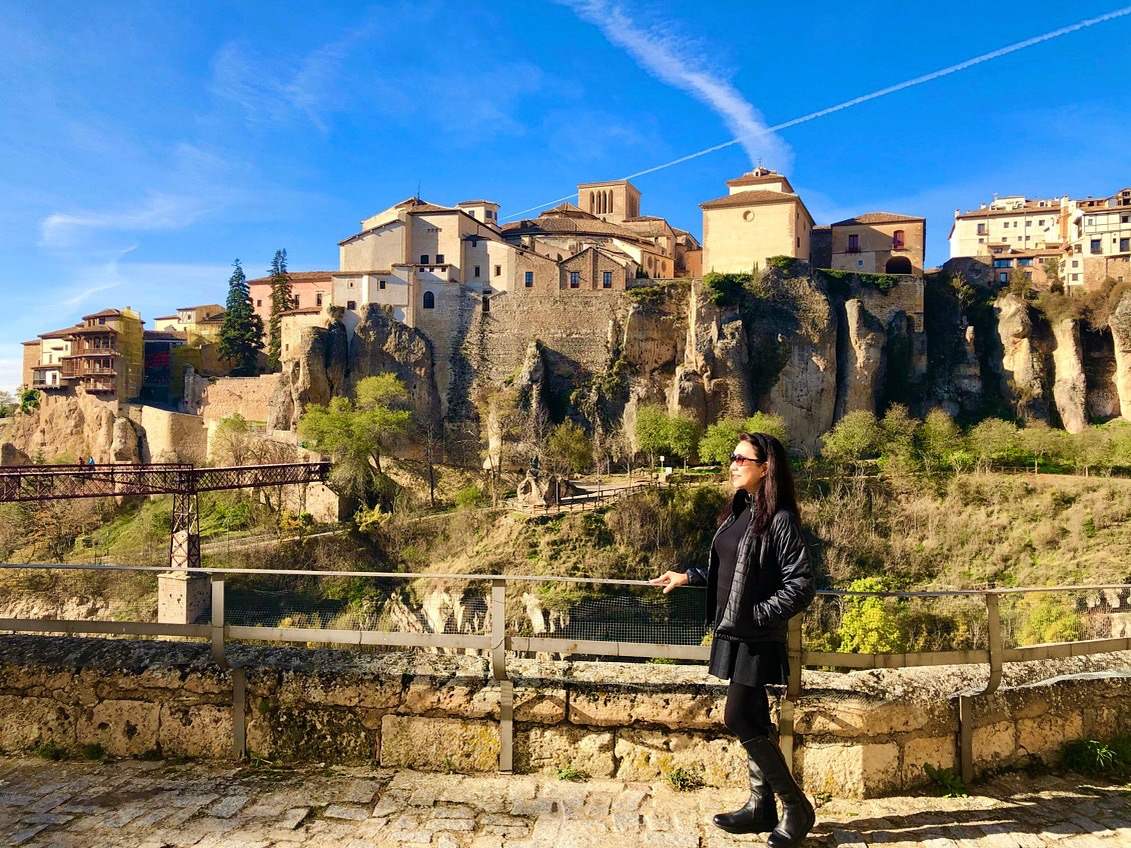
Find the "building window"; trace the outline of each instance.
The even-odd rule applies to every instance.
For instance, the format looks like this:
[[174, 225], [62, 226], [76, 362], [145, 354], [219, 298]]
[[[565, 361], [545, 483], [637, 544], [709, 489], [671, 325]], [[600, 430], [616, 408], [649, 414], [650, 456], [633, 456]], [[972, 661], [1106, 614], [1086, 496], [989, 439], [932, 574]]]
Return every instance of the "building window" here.
[[897, 230], [893, 233], [892, 244], [892, 250], [901, 250], [905, 249], [905, 231], [901, 230]]
[[1119, 252], [1126, 252], [1131, 251], [1131, 238], [1120, 238], [1119, 243]]
[[570, 271], [570, 288], [579, 288], [579, 272], [575, 271]]
[[848, 237], [848, 242], [847, 253], [860, 253], [859, 238], [858, 234], [850, 234]]
[[1078, 282], [1079, 280], [1079, 274], [1072, 274], [1070, 279], [1074, 282]]
[[863, 267], [863, 260], [857, 260], [858, 267]]
[[1073, 268], [1078, 268], [1079, 266], [1079, 261], [1077, 260], [1073, 260], [1071, 264]]
[[428, 264], [429, 260], [429, 256], [426, 254], [420, 256], [420, 265], [424, 265]]
[[1031, 226], [1032, 222], [1031, 220], [1027, 219], [1026, 219], [1023, 226], [1027, 227]]
[[1009, 279], [1009, 272], [1000, 272], [998, 275], [998, 281], [1002, 283], [1007, 283]]
[[977, 235], [987, 235], [987, 225], [984, 223], [979, 223], [977, 226]]
[[1120, 219], [1121, 223], [1131, 223], [1131, 215], [1123, 215]]
[[423, 309], [433, 309], [435, 305], [435, 297], [433, 292], [428, 291], [423, 294]]
[[477, 265], [475, 266], [474, 267], [474, 272], [473, 276], [476, 278], [479, 278], [481, 274], [480, 267], [481, 266]]
[[1008, 268], [1012, 267], [1012, 260], [1007, 258], [1001, 259], [993, 259], [993, 266], [996, 268]]
[[800, 236], [796, 237], [796, 247], [799, 248], [800, 248]]
[[1101, 241], [1100, 239], [1090, 239], [1090, 253], [1095, 254], [1099, 254], [1102, 252]]
[[435, 260], [437, 264], [444, 264], [444, 255], [442, 254], [436, 254], [436, 258]]
[[1010, 222], [1007, 221], [1002, 223], [1003, 228], [1009, 228], [1010, 226]]
[[379, 281], [379, 289], [381, 290], [385, 290], [386, 288], [386, 280], [382, 279], [380, 280]]
[[534, 283], [534, 273], [531, 271], [526, 271], [524, 277], [524, 283], [527, 288], [533, 287]]
[[296, 309], [300, 308], [301, 304], [301, 295], [295, 293], [294, 298], [294, 308]]
[[612, 288], [612, 271], [603, 271], [602, 282], [603, 288]]
[[349, 300], [346, 305], [348, 310], [356, 310], [356, 301]]
[[258, 307], [262, 307], [262, 299], [257, 299], [256, 302], [256, 306]]
[[494, 270], [494, 274], [497, 278], [497, 276], [501, 276], [502, 272], [502, 268], [501, 265], [495, 265]]
[[316, 306], [321, 307], [323, 303], [323, 294], [320, 292], [316, 292]]
[[490, 311], [490, 301], [488, 295], [483, 295], [481, 300], [482, 306], [482, 312], [486, 313]]
[[494, 211], [490, 210], [485, 210], [485, 219], [494, 219], [495, 215]]
[[1029, 257], [1018, 258], [1017, 262], [1018, 266], [1028, 267], [1032, 265], [1033, 259]]

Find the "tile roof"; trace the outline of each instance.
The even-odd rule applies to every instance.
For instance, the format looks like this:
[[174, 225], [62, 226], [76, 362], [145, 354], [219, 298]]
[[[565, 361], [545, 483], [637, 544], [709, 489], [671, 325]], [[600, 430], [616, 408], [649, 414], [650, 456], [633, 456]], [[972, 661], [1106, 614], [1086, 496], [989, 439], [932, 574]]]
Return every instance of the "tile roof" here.
[[182, 331], [171, 331], [145, 330], [143, 334], [144, 340], [149, 341], [184, 341], [187, 335]]
[[577, 186], [579, 189], [589, 187], [616, 185], [633, 185], [630, 181], [622, 179], [618, 180], [614, 180], [594, 182], [584, 183]]
[[121, 315], [121, 312], [116, 309], [108, 308], [101, 311], [88, 315], [83, 316], [83, 319], [102, 317], [115, 317]]
[[781, 182], [792, 192], [792, 187], [787, 178], [778, 172], [760, 167], [737, 178], [725, 182], [728, 187], [750, 186]]
[[924, 217], [909, 216], [896, 213], [878, 212], [867, 213], [837, 222], [831, 226], [859, 225], [892, 223], [910, 221], [925, 221]]
[[204, 304], [200, 305], [187, 307], [178, 307], [177, 311], [190, 311], [209, 308], [224, 309], [220, 304]]
[[725, 196], [699, 204], [701, 209], [707, 209], [790, 202], [800, 202], [798, 195], [766, 190], [750, 190]]
[[[309, 282], [323, 280], [329, 281], [331, 275], [339, 272], [334, 271], [302, 271], [300, 272], [288, 272], [288, 277], [292, 283], [297, 282]], [[255, 284], [265, 284], [270, 282], [271, 277], [260, 277], [248, 281], [248, 285]]]
[[156, 317], [152, 319], [154, 322], [161, 321], [179, 321], [179, 315], [172, 315]]
[[61, 338], [67, 338], [77, 329], [82, 325], [74, 325], [69, 327], [38, 335], [40, 339]]
[[592, 218], [597, 217], [573, 204], [568, 202], [564, 202], [556, 206], [543, 212], [540, 217], [550, 215], [562, 214], [575, 215], [582, 215]]

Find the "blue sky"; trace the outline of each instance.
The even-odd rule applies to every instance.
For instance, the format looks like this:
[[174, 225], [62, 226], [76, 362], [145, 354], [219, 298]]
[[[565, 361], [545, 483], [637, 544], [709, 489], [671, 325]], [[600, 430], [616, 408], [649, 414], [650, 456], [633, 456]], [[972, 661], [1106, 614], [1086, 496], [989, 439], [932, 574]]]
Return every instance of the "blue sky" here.
[[250, 277], [263, 275], [276, 248], [287, 248], [292, 271], [337, 268], [337, 242], [355, 233], [360, 220], [416, 193], [437, 204], [485, 197], [501, 203], [503, 218], [571, 194], [576, 183], [624, 177], [744, 135], [742, 142], [632, 180], [642, 192], [642, 210], [699, 234], [702, 202], [726, 193], [724, 182], [762, 162], [787, 174], [820, 224], [876, 209], [928, 217], [928, 264], [944, 262], [952, 214], [1003, 194], [1101, 196], [1131, 184], [1131, 98], [1124, 69], [1131, 15], [1125, 14], [769, 134], [763, 130], [1089, 19], [1127, 10], [1116, 3], [984, 2], [754, 4], [747, 2], [495, 2], [269, 3], [255, 2], [40, 2], [8, 4], [0, 25], [0, 388], [19, 384], [20, 342], [108, 306], [137, 308], [147, 321], [181, 306], [224, 301], [231, 261], [238, 256]]

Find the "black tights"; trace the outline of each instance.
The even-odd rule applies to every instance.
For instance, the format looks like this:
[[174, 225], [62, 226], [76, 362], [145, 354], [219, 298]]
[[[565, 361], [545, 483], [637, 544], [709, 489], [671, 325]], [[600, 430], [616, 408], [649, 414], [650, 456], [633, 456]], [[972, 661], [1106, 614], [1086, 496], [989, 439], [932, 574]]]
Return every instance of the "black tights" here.
[[755, 737], [768, 737], [775, 740], [775, 729], [770, 716], [768, 697], [764, 685], [749, 686], [731, 681], [728, 688], [724, 717], [725, 726], [744, 744]]

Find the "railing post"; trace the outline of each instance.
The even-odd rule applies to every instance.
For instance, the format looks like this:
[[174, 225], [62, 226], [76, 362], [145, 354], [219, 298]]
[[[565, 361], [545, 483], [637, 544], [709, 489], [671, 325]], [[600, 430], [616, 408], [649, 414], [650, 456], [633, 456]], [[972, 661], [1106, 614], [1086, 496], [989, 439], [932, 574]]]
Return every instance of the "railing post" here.
[[513, 682], [509, 679], [506, 669], [506, 651], [508, 647], [505, 610], [506, 594], [506, 580], [496, 578], [492, 581], [491, 598], [491, 661], [493, 677], [500, 685], [500, 738], [499, 769], [500, 773], [508, 774], [513, 773], [513, 743], [514, 739], [513, 716]]
[[1002, 677], [1003, 636], [1001, 628], [1000, 607], [1000, 595], [987, 591], [983, 596], [986, 604], [989, 675], [986, 685], [982, 691], [977, 693], [959, 695], [958, 703], [959, 715], [959, 739], [958, 739], [960, 775], [964, 783], [973, 782], [975, 775], [973, 741], [976, 700], [979, 696], [987, 696], [994, 693], [999, 687]]
[[799, 698], [801, 690], [802, 658], [802, 616], [795, 616], [789, 620], [787, 628], [787, 653], [789, 664], [789, 675], [785, 694], [780, 703], [779, 712], [779, 742], [783, 757], [792, 772], [796, 772], [794, 760], [794, 717], [795, 701]]
[[230, 671], [233, 686], [232, 739], [231, 753], [234, 760], [243, 760], [246, 755], [246, 670], [242, 667], [233, 667], [227, 660], [225, 646], [227, 627], [225, 616], [225, 586], [223, 576], [214, 574], [211, 577], [211, 598], [212, 604], [211, 627], [211, 643], [214, 660], [221, 669]]

